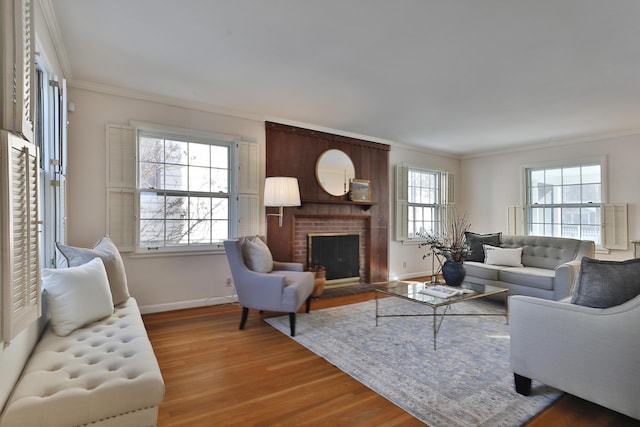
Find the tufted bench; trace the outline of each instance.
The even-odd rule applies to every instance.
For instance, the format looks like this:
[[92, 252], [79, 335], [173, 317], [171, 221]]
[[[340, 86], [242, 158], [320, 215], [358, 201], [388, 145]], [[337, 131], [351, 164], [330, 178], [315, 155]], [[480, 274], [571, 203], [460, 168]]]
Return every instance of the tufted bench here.
[[164, 396], [164, 382], [135, 299], [130, 297], [126, 302], [117, 306], [112, 315], [74, 331], [63, 337], [56, 335], [49, 326], [35, 348], [7, 404], [0, 420], [0, 427], [51, 426], [156, 426], [158, 407]]

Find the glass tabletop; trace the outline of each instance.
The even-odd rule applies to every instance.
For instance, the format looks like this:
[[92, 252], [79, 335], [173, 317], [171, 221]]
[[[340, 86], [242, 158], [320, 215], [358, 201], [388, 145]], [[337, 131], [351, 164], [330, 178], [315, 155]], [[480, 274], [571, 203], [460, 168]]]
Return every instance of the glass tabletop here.
[[[469, 283], [464, 283], [458, 287], [454, 287], [443, 284], [434, 284], [430, 282], [408, 282], [398, 281], [378, 284], [375, 285], [375, 290], [382, 293], [418, 302], [434, 307], [449, 305], [456, 302], [470, 300], [496, 294], [505, 293], [508, 289], [495, 286]], [[444, 287], [444, 291], [458, 290], [465, 293], [451, 296], [440, 296], [430, 295], [426, 293], [430, 290], [437, 290], [436, 287]]]

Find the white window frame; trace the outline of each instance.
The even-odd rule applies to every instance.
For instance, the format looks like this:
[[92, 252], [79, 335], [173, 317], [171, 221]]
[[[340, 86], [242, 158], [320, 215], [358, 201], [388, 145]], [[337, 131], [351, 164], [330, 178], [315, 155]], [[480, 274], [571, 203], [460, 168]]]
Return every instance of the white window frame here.
[[229, 238], [258, 233], [260, 219], [258, 161], [258, 145], [254, 142], [242, 141], [240, 136], [215, 133], [134, 121], [129, 125], [108, 124], [106, 128], [107, 150], [107, 226], [107, 232], [121, 252], [129, 252], [136, 256], [151, 256], [177, 254], [219, 253], [225, 251], [221, 241], [212, 245], [172, 246], [150, 250], [139, 245], [139, 201], [140, 193], [138, 186], [137, 136], [140, 132], [162, 134], [174, 139], [221, 144], [229, 144], [230, 155], [229, 172]]
[[[424, 241], [423, 237], [413, 235], [409, 232], [410, 210], [413, 208], [418, 208], [425, 207], [434, 209], [435, 223], [433, 228], [425, 231], [430, 234], [437, 235], [445, 234], [454, 209], [454, 175], [446, 171], [430, 169], [422, 167], [403, 164], [396, 165], [396, 240], [406, 243], [420, 243]], [[420, 173], [433, 174], [437, 181], [435, 199], [434, 203], [419, 203], [414, 201], [410, 201], [409, 182], [409, 174], [411, 171]]]
[[[616, 249], [628, 250], [628, 245], [626, 217], [627, 209], [626, 204], [608, 204], [607, 160], [606, 156], [550, 162], [522, 166], [522, 199], [523, 203], [522, 216], [524, 234], [531, 235], [531, 208], [539, 205], [530, 202], [530, 183], [530, 171], [535, 170], [565, 168], [581, 166], [600, 165], [600, 201], [575, 203], [560, 203], [550, 204], [549, 207], [565, 208], [600, 207], [600, 241], [597, 245], [597, 250]], [[517, 207], [510, 207], [510, 211], [517, 217], [518, 213]], [[516, 224], [511, 228], [518, 229]], [[582, 239], [589, 240], [587, 236]], [[554, 236], [558, 237], [569, 237], [567, 236]]]

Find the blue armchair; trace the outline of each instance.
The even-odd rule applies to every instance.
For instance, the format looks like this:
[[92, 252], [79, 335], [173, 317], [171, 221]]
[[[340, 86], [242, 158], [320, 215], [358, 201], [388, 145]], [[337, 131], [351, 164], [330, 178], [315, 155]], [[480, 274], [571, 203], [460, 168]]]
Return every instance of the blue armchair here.
[[260, 311], [289, 312], [291, 336], [295, 336], [295, 329], [296, 313], [299, 307], [306, 301], [306, 312], [308, 313], [310, 309], [311, 294], [314, 286], [314, 275], [310, 272], [304, 272], [302, 264], [294, 263], [273, 261], [273, 269], [268, 272], [260, 272], [249, 269], [243, 255], [242, 246], [245, 237], [241, 239], [224, 241], [224, 246], [238, 297], [238, 301], [242, 308], [242, 315], [239, 329], [244, 329], [248, 315], [249, 309], [255, 309]]

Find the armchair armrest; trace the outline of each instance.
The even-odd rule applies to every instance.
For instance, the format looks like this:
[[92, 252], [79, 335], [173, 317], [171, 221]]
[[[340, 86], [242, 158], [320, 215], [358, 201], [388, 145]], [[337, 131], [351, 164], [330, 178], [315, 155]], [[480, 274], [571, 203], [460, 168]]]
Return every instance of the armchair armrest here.
[[635, 417], [640, 417], [640, 368], [637, 361], [640, 357], [640, 302], [640, 296], [618, 306], [604, 309], [599, 309], [525, 296], [512, 296], [509, 300], [511, 347], [511, 366], [514, 373], [523, 377], [534, 379], [585, 399]]
[[274, 259], [273, 264], [273, 270], [277, 270], [294, 271], [302, 272], [303, 270], [303, 266], [301, 263], [287, 262], [275, 261]]
[[578, 275], [581, 263], [581, 260], [573, 260], [560, 265], [555, 269], [554, 286], [554, 300], [558, 301], [565, 298], [570, 295], [571, 290]]

